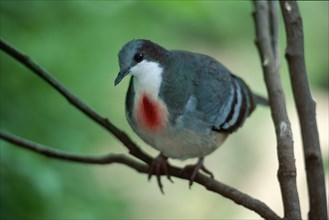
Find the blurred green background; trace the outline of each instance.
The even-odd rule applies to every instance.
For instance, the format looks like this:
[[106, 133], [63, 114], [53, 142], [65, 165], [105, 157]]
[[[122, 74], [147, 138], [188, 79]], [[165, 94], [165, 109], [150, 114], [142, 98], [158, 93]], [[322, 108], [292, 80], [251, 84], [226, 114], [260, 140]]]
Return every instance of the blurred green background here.
[[[116, 88], [113, 83], [118, 71], [117, 52], [127, 41], [137, 38], [150, 39], [169, 49], [183, 49], [208, 54], [219, 60], [233, 72], [245, 79], [252, 89], [260, 94], [266, 95], [258, 53], [254, 44], [254, 26], [251, 14], [253, 7], [250, 1], [62, 1], [12, 1], [0, 0], [0, 36], [30, 56], [90, 106], [129, 134], [145, 150], [153, 155], [158, 154], [139, 139], [131, 130], [125, 119], [124, 98], [128, 83], [127, 78]], [[257, 214], [245, 209], [218, 195], [209, 192], [196, 184], [189, 191], [187, 181], [177, 180], [172, 184], [164, 180], [166, 195], [161, 195], [154, 180], [148, 183], [147, 177], [120, 165], [103, 166], [78, 164], [49, 159], [16, 147], [0, 140], [0, 173], [1, 177], [0, 206], [1, 219], [171, 219], [251, 219], [260, 218]], [[34, 141], [69, 152], [87, 155], [102, 155], [110, 152], [127, 153], [122, 144], [74, 108], [50, 87], [20, 64], [1, 52], [0, 57], [0, 110], [1, 128]], [[276, 179], [277, 163], [275, 138], [269, 110], [260, 107], [239, 131], [235, 134], [218, 150], [206, 159], [206, 164], [218, 179], [266, 202], [269, 206], [282, 215], [279, 186]], [[305, 47], [307, 67], [312, 91], [317, 104], [320, 137], [328, 177], [328, 1], [318, 2], [299, 2], [305, 29]], [[304, 217], [308, 214], [303, 160], [297, 119], [292, 97], [286, 63], [284, 58], [285, 38], [281, 14], [279, 12], [282, 80], [286, 94], [294, 135], [299, 189]], [[182, 165], [187, 163], [173, 161], [174, 164]]]

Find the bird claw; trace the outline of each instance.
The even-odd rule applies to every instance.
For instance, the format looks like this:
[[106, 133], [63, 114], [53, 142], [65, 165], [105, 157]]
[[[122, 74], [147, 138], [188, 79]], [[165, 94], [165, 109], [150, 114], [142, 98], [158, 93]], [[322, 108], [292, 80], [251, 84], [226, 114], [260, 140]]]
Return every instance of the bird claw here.
[[[188, 165], [183, 168], [183, 172], [186, 171], [192, 172], [191, 173], [191, 175], [189, 179], [189, 188], [191, 188], [195, 179], [197, 174], [198, 174], [199, 170], [201, 170], [207, 174], [213, 179], [214, 179], [214, 176], [212, 172], [206, 168], [203, 164], [204, 158], [200, 158], [196, 164], [194, 165]], [[192, 171], [189, 171], [190, 170]]]
[[167, 160], [169, 159], [162, 154], [159, 154], [152, 162], [150, 165], [149, 170], [148, 179], [149, 181], [152, 177], [152, 175], [154, 175], [156, 176], [158, 185], [160, 190], [163, 195], [164, 193], [162, 182], [161, 179], [161, 174], [165, 174], [166, 175], [168, 180], [173, 183], [173, 180], [172, 180], [168, 170], [168, 163]]

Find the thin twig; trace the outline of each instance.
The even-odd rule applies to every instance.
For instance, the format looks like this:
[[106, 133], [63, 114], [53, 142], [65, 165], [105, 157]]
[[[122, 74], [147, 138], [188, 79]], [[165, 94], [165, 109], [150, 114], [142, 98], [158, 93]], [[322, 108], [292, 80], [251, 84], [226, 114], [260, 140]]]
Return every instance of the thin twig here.
[[286, 109], [284, 94], [280, 80], [278, 64], [276, 52], [277, 45], [272, 44], [278, 42], [270, 37], [277, 37], [273, 32], [273, 28], [277, 26], [277, 20], [274, 19], [273, 13], [276, 13], [273, 8], [273, 4], [270, 8], [270, 3], [266, 1], [254, 1], [255, 11], [253, 14], [256, 28], [256, 45], [259, 51], [266, 85], [269, 96], [269, 100], [273, 122], [275, 127], [277, 143], [277, 150], [279, 165], [278, 176], [284, 208], [284, 217], [288, 219], [301, 219], [301, 213], [296, 183], [296, 171], [294, 154], [293, 149], [293, 144], [292, 133], [290, 124]]
[[287, 39], [286, 58], [288, 62], [290, 76], [294, 99], [298, 114], [302, 136], [305, 162], [309, 197], [310, 206], [309, 219], [328, 219], [327, 200], [326, 194], [324, 172], [319, 139], [316, 117], [316, 105], [312, 98], [306, 71], [304, 53], [304, 45], [302, 19], [298, 7], [297, 2], [293, 1], [280, 1], [281, 10], [283, 15]]
[[91, 119], [100, 125], [112, 134], [118, 139], [129, 149], [129, 153], [133, 155], [148, 164], [152, 163], [152, 158], [144, 152], [130, 139], [128, 135], [119, 129], [115, 126], [106, 118], [101, 116], [97, 113], [91, 108], [84, 103], [76, 96], [72, 93], [55, 78], [44, 69], [35, 62], [28, 56], [22, 53], [7, 43], [2, 39], [0, 39], [0, 48], [9, 55], [16, 59], [18, 61], [40, 77], [46, 82], [50, 85], [69, 101], [68, 102], [74, 106]]
[[[76, 155], [53, 149], [49, 147], [27, 140], [4, 131], [0, 130], [0, 137], [5, 140], [17, 146], [51, 158], [80, 163], [89, 164], [98, 164], [102, 165], [116, 163], [124, 164], [141, 173], [148, 173], [148, 166], [132, 159], [124, 155], [112, 154], [97, 157]], [[225, 197], [232, 200], [236, 203], [256, 212], [265, 219], [280, 219], [266, 204], [232, 187], [218, 181], [211, 179], [207, 176], [199, 173], [196, 177], [195, 181], [210, 191], [220, 194]], [[189, 180], [191, 174], [177, 167], [169, 166], [168, 169], [170, 175], [183, 179]]]
[[275, 1], [269, 1], [269, 8], [270, 14], [269, 12], [270, 18], [269, 16], [270, 30], [271, 36], [272, 48], [274, 56], [274, 59], [276, 63], [277, 68], [279, 67], [280, 63], [279, 53], [278, 34], [278, 25], [277, 8], [276, 6], [277, 2]]
[[144, 172], [144, 174], [148, 170], [146, 165], [140, 162], [134, 160], [130, 158], [125, 155], [119, 154], [111, 154], [103, 156], [85, 156], [72, 154], [62, 151], [30, 141], [9, 133], [0, 129], [0, 137], [4, 140], [17, 146], [45, 156], [51, 158], [80, 163], [93, 164], [100, 164], [100, 165], [116, 163], [124, 164], [134, 169], [139, 172]]

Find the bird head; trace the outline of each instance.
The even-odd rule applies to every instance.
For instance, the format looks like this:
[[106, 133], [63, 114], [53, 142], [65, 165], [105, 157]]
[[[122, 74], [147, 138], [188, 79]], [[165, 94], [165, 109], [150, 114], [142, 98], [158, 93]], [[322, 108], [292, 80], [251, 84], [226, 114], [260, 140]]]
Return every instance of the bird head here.
[[118, 55], [119, 61], [120, 70], [114, 82], [115, 85], [119, 84], [123, 78], [129, 74], [137, 77], [141, 74], [148, 73], [152, 73], [152, 69], [156, 68], [160, 68], [160, 67], [164, 62], [169, 53], [166, 49], [148, 40], [139, 39], [135, 40], [132, 40], [125, 44], [120, 51]]

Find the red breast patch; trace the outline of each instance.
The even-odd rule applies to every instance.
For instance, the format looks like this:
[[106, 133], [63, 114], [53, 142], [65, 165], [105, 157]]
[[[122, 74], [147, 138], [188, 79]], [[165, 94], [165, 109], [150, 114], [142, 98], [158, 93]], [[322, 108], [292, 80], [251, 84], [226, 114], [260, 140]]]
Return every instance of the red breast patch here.
[[144, 94], [140, 96], [141, 97], [137, 100], [136, 111], [136, 120], [138, 124], [138, 126], [149, 131], [156, 132], [161, 132], [165, 126], [166, 121], [166, 110], [165, 108], [160, 102], [153, 99], [149, 96], [146, 94]]

